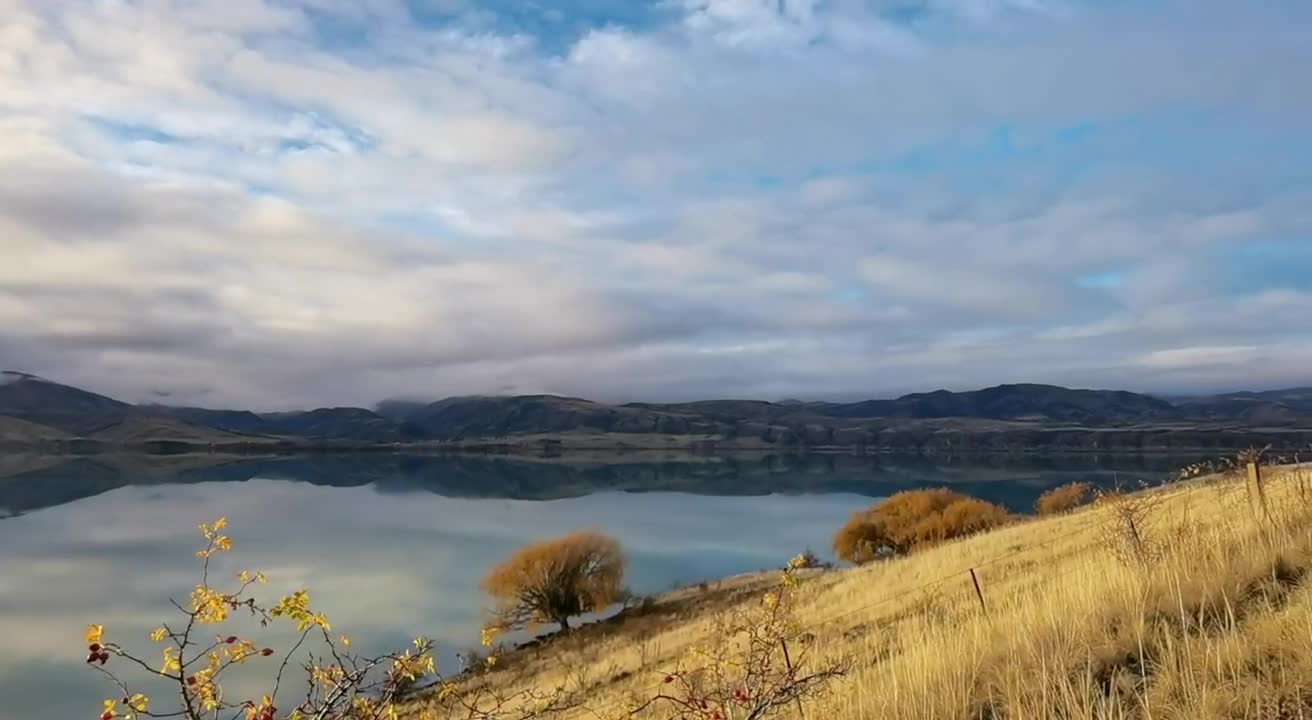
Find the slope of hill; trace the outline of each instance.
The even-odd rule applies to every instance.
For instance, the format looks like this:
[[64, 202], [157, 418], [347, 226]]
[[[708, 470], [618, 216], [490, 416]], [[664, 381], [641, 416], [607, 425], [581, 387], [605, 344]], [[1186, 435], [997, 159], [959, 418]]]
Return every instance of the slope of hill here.
[[[1271, 443], [1284, 450], [1304, 446], [1312, 429], [1312, 390], [1305, 388], [1178, 399], [1175, 403], [1137, 393], [1028, 384], [1003, 385], [967, 392], [939, 391], [848, 403], [787, 401], [711, 400], [694, 402], [606, 404], [579, 398], [548, 395], [451, 397], [437, 402], [383, 401], [376, 411], [347, 407], [261, 414], [240, 410], [133, 405], [22, 373], [5, 373], [0, 388], [0, 414], [84, 437], [121, 424], [128, 418], [166, 418], [183, 425], [137, 425], [121, 437], [111, 432], [99, 437], [138, 442], [146, 431], [202, 442], [194, 428], [256, 436], [276, 436], [291, 444], [371, 445], [420, 442], [501, 442], [508, 436], [540, 436], [539, 444], [551, 443], [550, 434], [614, 434], [617, 446], [634, 447], [620, 436], [685, 436], [699, 448], [856, 448], [905, 451], [1121, 450], [1215, 448]], [[22, 436], [34, 438], [31, 427]]]
[[353, 440], [360, 442], [397, 442], [415, 438], [398, 423], [371, 411], [359, 408], [323, 408], [305, 412], [271, 414], [264, 416], [263, 433], [323, 439]]
[[[807, 678], [827, 667], [847, 667], [846, 674], [828, 681], [823, 691], [786, 696], [772, 717], [847, 720], [934, 720], [945, 718], [1000, 718], [1270, 720], [1312, 717], [1312, 653], [1306, 652], [1312, 611], [1312, 506], [1300, 495], [1312, 472], [1304, 467], [1268, 473], [1271, 520], [1232, 510], [1248, 503], [1243, 480], [1211, 478], [1138, 493], [1057, 517], [1032, 519], [899, 557], [853, 568], [807, 571], [794, 589], [780, 589], [778, 571], [725, 579], [654, 597], [613, 617], [504, 653], [496, 671], [476, 675], [479, 691], [506, 697], [529, 688], [566, 687], [580, 696], [582, 707], [556, 715], [568, 720], [602, 717], [662, 718], [683, 715], [682, 698], [705, 697], [733, 710], [714, 714], [725, 718], [784, 687], [763, 678]], [[760, 608], [770, 591], [769, 612], [786, 612], [782, 642], [748, 644], [771, 619]], [[413, 697], [402, 717], [417, 717], [435, 701], [432, 694]], [[631, 712], [656, 695], [666, 697], [641, 714]]]
[[417, 413], [430, 406], [433, 401], [423, 401], [399, 399], [389, 399], [378, 402], [374, 408], [374, 412], [382, 416], [397, 422], [405, 422], [409, 420]]
[[175, 418], [152, 416], [131, 416], [89, 435], [90, 439], [109, 444], [132, 446], [155, 442], [179, 442], [199, 444], [215, 444], [252, 441], [256, 438], [187, 423]]
[[1150, 396], [1123, 391], [1071, 389], [1057, 386], [1030, 384], [1011, 384], [958, 393], [941, 390], [929, 393], [910, 394], [893, 400], [873, 400], [830, 407], [822, 411], [828, 416], [855, 418], [922, 418], [967, 417], [995, 419], [1029, 419], [1096, 424], [1171, 418], [1180, 416], [1177, 408], [1168, 402]]
[[133, 406], [96, 393], [49, 381], [34, 375], [4, 370], [0, 375], [0, 414], [55, 428], [74, 435], [88, 433], [115, 423], [140, 411]]
[[0, 416], [0, 446], [9, 445], [27, 446], [64, 440], [70, 437], [67, 433], [51, 427], [12, 417]]
[[1292, 423], [1312, 415], [1312, 387], [1259, 392], [1239, 392], [1208, 396], [1182, 398], [1174, 401], [1181, 414], [1191, 417], [1221, 420], [1235, 420], [1255, 425], [1276, 425]]
[[188, 423], [231, 432], [250, 434], [259, 434], [267, 432], [267, 421], [253, 412], [241, 410], [216, 410], [193, 407], [177, 407], [157, 405], [150, 405], [141, 407], [146, 412], [157, 415], [166, 415]]
[[613, 406], [576, 398], [545, 395], [510, 397], [473, 397], [451, 398], [434, 403], [410, 414], [410, 421], [427, 436], [439, 439], [451, 439], [465, 437], [492, 437], [516, 433], [588, 430], [601, 432], [691, 434], [716, 432], [719, 428], [715, 421], [698, 415], [664, 411], [642, 406]]

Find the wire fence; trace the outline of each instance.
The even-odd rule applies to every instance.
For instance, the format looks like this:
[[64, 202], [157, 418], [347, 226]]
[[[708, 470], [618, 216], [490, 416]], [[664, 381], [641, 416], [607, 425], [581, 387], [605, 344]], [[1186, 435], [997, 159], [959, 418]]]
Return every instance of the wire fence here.
[[[981, 562], [976, 562], [960, 570], [944, 574], [932, 580], [916, 585], [845, 610], [841, 613], [801, 625], [785, 639], [791, 641], [801, 639], [853, 616], [872, 611], [895, 602], [933, 591], [956, 579], [964, 580], [984, 569], [1035, 551], [1050, 548], [1064, 541], [1108, 526], [1115, 518], [1103, 518], [1084, 523], [1076, 529], [1010, 550]], [[664, 680], [658, 680], [649, 687], [636, 692], [647, 695], [661, 691]], [[1047, 576], [1047, 580], [1057, 579], [1085, 569], [1077, 566], [1060, 574]], [[1079, 546], [1076, 550], [1081, 551], [1096, 547], [1099, 542]], [[660, 675], [665, 672], [652, 669], [653, 673]]]
[[[805, 623], [789, 636], [787, 640], [796, 640], [817, 632], [852, 616], [870, 612], [898, 601], [933, 592], [953, 580], [980, 577], [980, 571], [1040, 550], [1050, 549], [1073, 538], [1099, 531], [1109, 531], [1122, 520], [1114, 513], [1107, 513], [1105, 517], [1092, 518], [1072, 530], [1015, 548], [982, 561], [976, 561], [961, 569], [940, 576], [934, 579], [864, 603], [818, 621]], [[1182, 492], [1186, 495], [1183, 505], [1184, 513], [1188, 513], [1195, 495], [1201, 492], [1212, 492], [1218, 504], [1226, 502], [1230, 493], [1242, 493], [1242, 485], [1228, 483], [1220, 486], [1213, 482], [1178, 482], [1161, 486], [1167, 493]], [[1041, 580], [1048, 583], [1088, 571], [1088, 567], [1078, 565], [1059, 572], [1043, 574]], [[1101, 538], [1071, 548], [1072, 554], [1080, 554], [1107, 544], [1107, 539]], [[1153, 515], [1143, 530], [1147, 532], [1160, 531], [1166, 518]], [[976, 581], [975, 587], [980, 596], [981, 610], [986, 613], [987, 584], [982, 590]], [[650, 694], [660, 690], [663, 683], [658, 681], [649, 688], [637, 692]], [[962, 590], [970, 593], [970, 585], [966, 585]], [[1089, 514], [1097, 512], [1096, 505]], [[653, 669], [653, 674], [663, 672]], [[1291, 473], [1286, 479], [1294, 479]], [[1157, 498], [1163, 500], [1170, 495]]]
[[[962, 580], [961, 592], [978, 594], [981, 612], [988, 616], [988, 577], [982, 571], [1042, 550], [1048, 550], [1078, 537], [1095, 533], [1121, 530], [1113, 526], [1123, 521], [1114, 511], [1100, 513], [1096, 505], [1087, 512], [1091, 517], [1070, 530], [1019, 546], [1013, 546], [1005, 552], [985, 559], [963, 564], [961, 568], [916, 585], [876, 598], [822, 619], [801, 624], [785, 638], [789, 642], [799, 640], [857, 615], [868, 613], [902, 600], [933, 593], [954, 580]], [[1244, 486], [1242, 482], [1219, 483], [1209, 479], [1178, 477], [1156, 488], [1161, 493], [1150, 496], [1157, 502], [1165, 501], [1181, 491], [1186, 496], [1181, 505], [1187, 519], [1196, 493], [1211, 492], [1218, 503], [1235, 502], [1235, 507], [1224, 509], [1242, 513]], [[649, 667], [644, 664], [635, 671], [641, 673], [650, 672], [657, 677], [649, 687], [628, 690], [635, 697], [653, 697], [662, 691], [669, 668]], [[1049, 584], [1089, 570], [1088, 566], [1078, 564], [1058, 572], [1042, 573], [1037, 581]], [[1070, 555], [1078, 555], [1109, 544], [1108, 535], [1070, 548]], [[1169, 518], [1153, 511], [1142, 528], [1144, 532], [1160, 531]], [[1280, 477], [1296, 484], [1307, 479], [1295, 472]], [[1218, 477], [1233, 478], [1237, 476], [1218, 473]], [[1289, 468], [1292, 464], [1280, 464], [1271, 466]], [[965, 582], [968, 577], [974, 582]]]

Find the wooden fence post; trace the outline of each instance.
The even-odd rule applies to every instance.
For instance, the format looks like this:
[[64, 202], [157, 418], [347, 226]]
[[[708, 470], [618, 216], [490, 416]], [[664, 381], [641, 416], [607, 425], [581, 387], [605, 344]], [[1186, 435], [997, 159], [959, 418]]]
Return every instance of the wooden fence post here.
[[1270, 522], [1270, 514], [1265, 495], [1262, 479], [1261, 469], [1257, 462], [1248, 462], [1247, 467], [1247, 482], [1250, 505], [1256, 519], [1260, 522], [1264, 521]]
[[971, 567], [970, 573], [981, 609], [987, 615], [987, 608], [978, 577], [975, 569]]

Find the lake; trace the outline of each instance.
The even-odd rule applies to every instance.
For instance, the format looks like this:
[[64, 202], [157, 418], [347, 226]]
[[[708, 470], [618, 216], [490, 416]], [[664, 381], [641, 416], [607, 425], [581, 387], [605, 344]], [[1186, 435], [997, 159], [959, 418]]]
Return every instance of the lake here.
[[[829, 536], [855, 511], [895, 491], [944, 485], [1025, 511], [1045, 489], [1077, 479], [1104, 486], [1163, 481], [1171, 470], [1198, 457], [1114, 456], [928, 458], [885, 456], [780, 456], [725, 458], [619, 458], [614, 462], [354, 455], [320, 456], [231, 461], [207, 457], [95, 456], [86, 459], [0, 456], [0, 663], [0, 719], [93, 717], [111, 689], [97, 674], [83, 667], [85, 625], [103, 622], [109, 639], [121, 641], [154, 661], [159, 652], [145, 636], [170, 614], [169, 596], [183, 600], [199, 578], [197, 524], [227, 516], [235, 550], [215, 561], [214, 577], [232, 577], [243, 569], [269, 574], [268, 600], [297, 587], [309, 588], [315, 606], [366, 649], [404, 646], [418, 633], [438, 639], [448, 669], [455, 651], [476, 645], [483, 601], [477, 583], [488, 568], [523, 544], [582, 529], [597, 528], [620, 539], [630, 560], [626, 583], [637, 593], [654, 593], [682, 584], [781, 565], [807, 547], [827, 557]], [[287, 634], [263, 631], [269, 645], [281, 648]]]

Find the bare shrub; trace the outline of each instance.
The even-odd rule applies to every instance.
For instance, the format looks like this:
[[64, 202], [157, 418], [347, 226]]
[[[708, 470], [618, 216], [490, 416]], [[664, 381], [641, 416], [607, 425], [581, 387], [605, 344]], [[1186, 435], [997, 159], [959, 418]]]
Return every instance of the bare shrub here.
[[801, 718], [803, 701], [821, 696], [831, 682], [845, 675], [852, 665], [847, 658], [818, 661], [812, 657], [817, 646], [814, 637], [801, 632], [794, 614], [794, 593], [799, 581], [791, 570], [785, 570], [777, 587], [766, 594], [759, 603], [746, 609], [740, 608], [716, 619], [707, 646], [695, 648], [689, 658], [663, 676], [660, 691], [652, 697], [634, 696], [630, 700], [629, 717], [654, 714], [658, 717], [703, 720], [760, 720], [794, 707]]
[[1037, 514], [1044, 516], [1062, 514], [1089, 503], [1093, 500], [1095, 495], [1093, 486], [1084, 482], [1072, 482], [1051, 489], [1043, 493], [1036, 502], [1035, 507]]
[[1001, 506], [943, 488], [900, 492], [853, 516], [833, 538], [833, 548], [838, 558], [861, 565], [884, 555], [903, 554], [920, 547], [984, 531], [1010, 522], [1012, 516]]
[[1161, 543], [1149, 536], [1150, 521], [1156, 514], [1162, 498], [1157, 493], [1128, 492], [1118, 489], [1098, 494], [1097, 503], [1110, 507], [1111, 519], [1102, 528], [1101, 539], [1103, 546], [1125, 565], [1145, 567], [1160, 559], [1164, 549]]
[[494, 611], [494, 625], [499, 629], [515, 629], [546, 622], [558, 623], [562, 631], [569, 631], [569, 617], [603, 609], [622, 598], [625, 561], [619, 542], [598, 532], [579, 532], [558, 539], [526, 546], [489, 572], [482, 582], [482, 589], [498, 603]]

